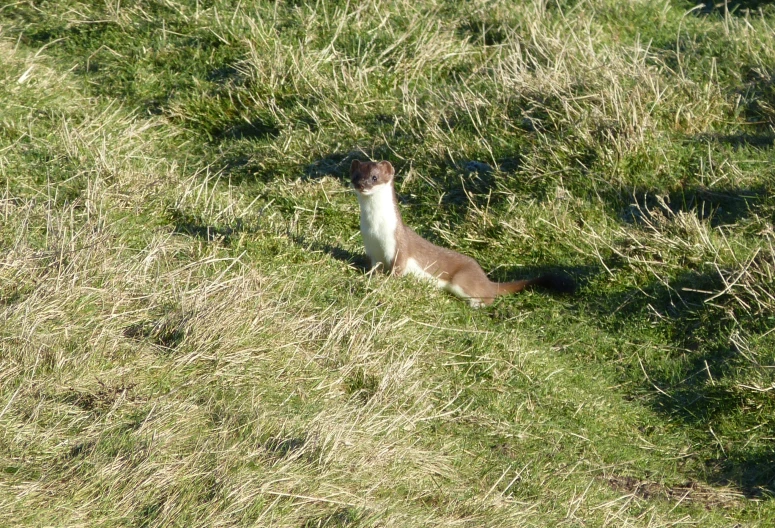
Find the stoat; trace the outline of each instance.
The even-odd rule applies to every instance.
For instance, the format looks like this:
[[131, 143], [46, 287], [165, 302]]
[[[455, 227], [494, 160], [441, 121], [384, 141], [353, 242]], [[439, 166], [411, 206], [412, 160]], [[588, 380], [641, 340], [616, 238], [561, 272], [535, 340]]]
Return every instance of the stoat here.
[[360, 227], [366, 252], [371, 261], [372, 268], [380, 267], [397, 275], [409, 274], [433, 281], [440, 287], [469, 302], [474, 307], [491, 304], [496, 296], [518, 292], [529, 286], [538, 285], [563, 292], [573, 291], [574, 285], [569, 278], [546, 275], [532, 279], [501, 283], [490, 281], [480, 266], [474, 259], [449, 249], [437, 246], [419, 236], [403, 222], [398, 206], [394, 186], [394, 169], [390, 162], [362, 162], [353, 159], [350, 169], [350, 179], [360, 204]]

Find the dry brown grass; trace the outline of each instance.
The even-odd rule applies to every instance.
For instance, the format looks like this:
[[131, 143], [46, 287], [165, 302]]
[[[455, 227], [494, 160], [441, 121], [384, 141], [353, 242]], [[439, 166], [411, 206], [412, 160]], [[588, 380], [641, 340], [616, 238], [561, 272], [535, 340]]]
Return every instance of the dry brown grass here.
[[[112, 70], [133, 72], [132, 90], [152, 92], [174, 68], [146, 73], [141, 57], [125, 71], [132, 51], [96, 35], [95, 71], [68, 63], [77, 53], [16, 47], [0, 32], [1, 145], [0, 246], [0, 525], [313, 526], [723, 526], [772, 518], [771, 483], [754, 472], [771, 467], [771, 324], [775, 262], [766, 129], [754, 129], [765, 148], [725, 148], [707, 138], [737, 133], [746, 93], [732, 93], [726, 70], [701, 74], [691, 64], [709, 58], [684, 38], [723, 27], [733, 52], [751, 66], [751, 91], [775, 60], [770, 18], [696, 19], [658, 2], [629, 2], [620, 16], [614, 3], [587, 1], [558, 10], [555, 2], [473, 2], [461, 8], [420, 2], [371, 2], [349, 5], [235, 6], [165, 2], [164, 16], [243, 52], [222, 81], [199, 74], [193, 58], [187, 95], [172, 94], [159, 112], [147, 112], [128, 95], [109, 96]], [[357, 204], [338, 176], [349, 159], [362, 154], [389, 157], [401, 167], [405, 217], [427, 236], [475, 255], [497, 275], [557, 264], [582, 280], [581, 297], [570, 300], [527, 294], [478, 313], [424, 284], [364, 273], [358, 267]], [[157, 19], [148, 7], [71, 2], [63, 12], [49, 12], [52, 35], [105, 15], [107, 27], [128, 31]], [[674, 49], [628, 36], [629, 28], [606, 21], [614, 16], [655, 24]], [[169, 48], [149, 49], [160, 64], [177, 50], [171, 29]], [[770, 116], [763, 96], [758, 118]], [[707, 154], [693, 147], [707, 139]]]

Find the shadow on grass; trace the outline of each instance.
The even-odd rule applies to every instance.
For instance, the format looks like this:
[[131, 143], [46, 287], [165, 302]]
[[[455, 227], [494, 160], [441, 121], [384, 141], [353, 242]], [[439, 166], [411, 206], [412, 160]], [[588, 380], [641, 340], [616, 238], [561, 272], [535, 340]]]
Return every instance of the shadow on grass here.
[[[637, 389], [656, 412], [667, 416], [671, 422], [690, 429], [701, 446], [697, 456], [702, 458], [703, 476], [710, 484], [733, 485], [749, 498], [767, 498], [775, 496], [775, 450], [770, 443], [755, 442], [745, 433], [756, 429], [758, 438], [775, 436], [775, 423], [766, 417], [775, 414], [775, 401], [769, 393], [742, 389], [751, 375], [768, 378], [769, 382], [775, 383], [775, 374], [771, 367], [763, 367], [747, 354], [741, 353], [733, 337], [738, 331], [750, 335], [763, 335], [775, 322], [746, 314], [732, 297], [721, 295], [710, 302], [711, 292], [724, 291], [725, 283], [717, 271], [708, 269], [684, 272], [666, 283], [655, 280], [640, 289], [631, 289], [617, 294], [590, 298], [588, 306], [598, 313], [600, 325], [613, 334], [626, 336], [636, 327], [647, 328], [666, 337], [668, 346], [637, 356], [637, 361], [630, 363], [626, 377], [635, 381]], [[720, 433], [729, 423], [734, 423], [733, 432]], [[638, 343], [638, 337], [624, 339]]]
[[502, 267], [489, 274], [490, 279], [499, 282], [504, 282], [536, 278], [543, 276], [549, 276], [553, 287], [537, 286], [530, 288], [540, 295], [533, 297], [523, 298], [516, 302], [509, 302], [506, 297], [496, 301], [488, 310], [489, 317], [494, 321], [501, 323], [507, 322], [530, 310], [533, 303], [539, 306], [543, 306], [545, 297], [550, 296], [560, 299], [564, 299], [574, 304], [579, 300], [579, 290], [583, 290], [592, 278], [602, 272], [602, 267], [595, 265], [562, 266], [558, 265], [545, 265], [543, 266], [524, 266]]
[[310, 240], [303, 236], [295, 236], [291, 238], [295, 244], [309, 251], [326, 253], [335, 259], [345, 263], [361, 272], [365, 273], [369, 272], [371, 268], [369, 258], [363, 253], [355, 253], [340, 247], [327, 243]]
[[743, 17], [758, 13], [759, 9], [768, 11], [773, 8], [773, 4], [772, 0], [730, 0], [726, 1], [712, 0], [706, 0], [703, 2], [680, 0], [677, 2], [680, 7], [690, 9], [696, 6], [703, 6], [693, 12], [698, 15], [718, 14], [722, 16], [727, 12], [733, 16]]
[[361, 525], [361, 521], [363, 517], [355, 507], [339, 507], [331, 513], [327, 513], [306, 519], [300, 528], [356, 528]]
[[524, 266], [502, 266], [488, 275], [492, 281], [505, 282], [536, 278], [543, 276], [551, 277], [555, 287], [549, 288], [538, 286], [539, 289], [562, 295], [574, 294], [580, 289], [585, 287], [593, 277], [602, 272], [602, 267], [597, 265], [584, 265], [566, 266], [551, 264], [546, 265]]
[[254, 182], [261, 182], [266, 183], [285, 176], [295, 179], [300, 173], [302, 181], [317, 181], [328, 176], [340, 180], [344, 185], [348, 185], [349, 166], [353, 159], [365, 160], [370, 158], [357, 151], [341, 152], [333, 152], [308, 163], [297, 165], [267, 166], [266, 160], [256, 157], [253, 153], [253, 147], [249, 145], [238, 145], [231, 141], [225, 141], [223, 145], [227, 153], [216, 164], [220, 173], [235, 185]]
[[495, 170], [489, 163], [473, 160], [459, 162], [453, 167], [453, 171], [447, 171], [441, 184], [444, 192], [441, 202], [445, 207], [457, 209], [464, 211], [473, 204], [484, 206], [490, 196], [490, 191], [496, 187], [496, 179]]
[[749, 188], [730, 187], [711, 190], [703, 186], [688, 186], [670, 191], [648, 188], [626, 188], [616, 191], [600, 194], [613, 210], [618, 211], [621, 221], [632, 224], [642, 224], [653, 219], [654, 215], [661, 214], [669, 218], [680, 212], [694, 214], [701, 220], [708, 220], [712, 227], [734, 224], [756, 213], [770, 195], [771, 191], [763, 185]]
[[[745, 90], [739, 90], [737, 94], [741, 102], [741, 116], [745, 118], [748, 124], [754, 127], [760, 137], [769, 138], [769, 147], [773, 145], [772, 139], [775, 134], [775, 73], [763, 71], [760, 65], [752, 64], [747, 67]], [[772, 8], [775, 14], [775, 3]]]
[[157, 346], [159, 350], [167, 354], [178, 348], [185, 338], [190, 330], [190, 323], [191, 315], [182, 311], [176, 307], [166, 307], [165, 312], [155, 319], [142, 321], [128, 326], [123, 331], [124, 337], [140, 341], [146, 340]]
[[256, 117], [249, 121], [241, 120], [209, 131], [210, 134], [219, 141], [231, 139], [236, 140], [244, 139], [261, 140], [274, 139], [279, 135], [280, 129], [272, 120]]
[[696, 137], [697, 140], [705, 142], [716, 142], [722, 144], [731, 146], [737, 149], [744, 147], [750, 147], [762, 149], [770, 148], [775, 145], [775, 134], [769, 134], [765, 133], [759, 134], [751, 134], [741, 133], [739, 134], [703, 134]]
[[355, 151], [351, 151], [346, 153], [340, 152], [334, 152], [316, 160], [308, 164], [304, 167], [302, 172], [304, 180], [318, 180], [328, 176], [341, 180], [346, 185], [348, 181], [350, 165], [354, 159], [365, 160], [365, 156]]
[[176, 209], [173, 209], [168, 211], [174, 226], [174, 233], [187, 235], [196, 238], [209, 242], [221, 242], [228, 245], [231, 241], [232, 235], [243, 231], [242, 221], [238, 219], [234, 226], [217, 226], [209, 225], [201, 218], [195, 215]]
[[[511, 198], [526, 199], [543, 201], [555, 199], [561, 184], [556, 172], [549, 171], [542, 174], [535, 174], [524, 169], [524, 160], [533, 154], [522, 154], [517, 146], [507, 156], [499, 157], [495, 160], [487, 161], [480, 159], [447, 159], [432, 176], [442, 191], [441, 204], [459, 214], [463, 215], [472, 208], [481, 209], [497, 208]], [[580, 181], [588, 181], [590, 170], [598, 161], [599, 155], [594, 149], [577, 141], [561, 154], [565, 167], [562, 171], [568, 178]], [[528, 150], [535, 149], [535, 145], [531, 145]]]

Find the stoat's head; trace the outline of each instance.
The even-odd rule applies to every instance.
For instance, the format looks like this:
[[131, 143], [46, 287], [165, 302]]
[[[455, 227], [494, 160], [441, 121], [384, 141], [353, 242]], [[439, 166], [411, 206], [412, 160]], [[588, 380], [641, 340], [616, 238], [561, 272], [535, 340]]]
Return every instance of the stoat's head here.
[[390, 162], [386, 161], [376, 162], [361, 162], [357, 160], [353, 160], [350, 169], [350, 177], [353, 188], [361, 195], [369, 195], [386, 186], [391, 186], [395, 172], [393, 167]]

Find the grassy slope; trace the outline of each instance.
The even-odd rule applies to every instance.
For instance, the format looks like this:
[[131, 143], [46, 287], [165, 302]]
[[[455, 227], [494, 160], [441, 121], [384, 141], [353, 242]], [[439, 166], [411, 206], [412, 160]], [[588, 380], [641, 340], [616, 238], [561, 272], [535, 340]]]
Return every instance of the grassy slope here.
[[[474, 2], [458, 5], [418, 1], [298, 4], [243, 1], [85, 2], [20, 2], [0, 9], [0, 171], [4, 183], [0, 205], [0, 524], [59, 525], [460, 526], [662, 526], [699, 522], [702, 526], [765, 525], [775, 521], [774, 387], [775, 343], [774, 220], [775, 12], [763, 2], [740, 2], [730, 15], [676, 1]], [[569, 271], [582, 285], [573, 299], [528, 292], [477, 311], [426, 284], [363, 274], [356, 204], [342, 177], [352, 157], [388, 158], [397, 166], [405, 219], [426, 237], [473, 255], [497, 278], [518, 278], [547, 267]]]

